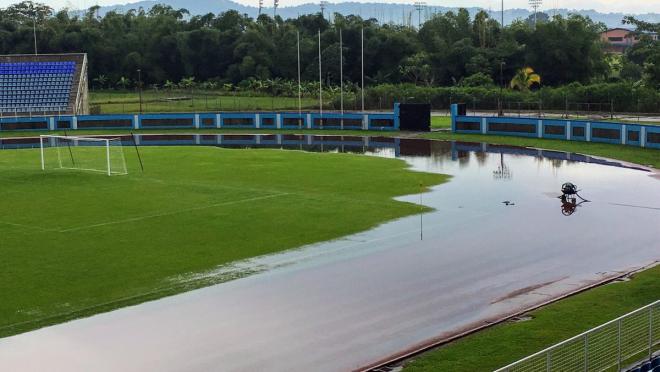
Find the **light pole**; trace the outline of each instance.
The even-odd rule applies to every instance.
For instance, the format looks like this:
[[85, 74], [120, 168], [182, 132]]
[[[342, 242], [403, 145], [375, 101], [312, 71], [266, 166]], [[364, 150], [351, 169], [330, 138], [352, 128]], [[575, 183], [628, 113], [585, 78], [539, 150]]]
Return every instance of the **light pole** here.
[[137, 69], [138, 75], [138, 83], [139, 101], [139, 113], [141, 114], [143, 113], [142, 106], [142, 86], [141, 73], [141, 69]]
[[504, 28], [504, 0], [501, 0], [501, 24], [503, 30]]
[[503, 116], [503, 91], [504, 85], [503, 72], [503, 68], [505, 64], [506, 66], [506, 62], [502, 61], [500, 63], [500, 89], [498, 111], [498, 116]]

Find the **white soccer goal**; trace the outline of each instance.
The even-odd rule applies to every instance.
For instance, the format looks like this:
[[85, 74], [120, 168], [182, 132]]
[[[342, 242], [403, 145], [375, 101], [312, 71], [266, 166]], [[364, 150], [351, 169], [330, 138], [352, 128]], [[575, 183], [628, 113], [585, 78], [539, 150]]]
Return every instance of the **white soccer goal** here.
[[70, 169], [83, 171], [100, 172], [109, 175], [123, 175], [127, 174], [127, 169], [122, 146], [120, 138], [100, 138], [72, 136], [40, 135], [41, 164], [42, 170], [51, 169]]

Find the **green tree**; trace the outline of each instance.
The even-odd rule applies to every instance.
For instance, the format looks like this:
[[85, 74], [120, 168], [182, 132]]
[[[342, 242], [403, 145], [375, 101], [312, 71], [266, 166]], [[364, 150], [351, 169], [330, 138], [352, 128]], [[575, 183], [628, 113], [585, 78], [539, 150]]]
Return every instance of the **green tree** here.
[[524, 91], [528, 91], [532, 86], [536, 84], [541, 85], [541, 77], [537, 74], [534, 71], [531, 67], [526, 67], [519, 70], [514, 76], [510, 83], [510, 87], [517, 90]]

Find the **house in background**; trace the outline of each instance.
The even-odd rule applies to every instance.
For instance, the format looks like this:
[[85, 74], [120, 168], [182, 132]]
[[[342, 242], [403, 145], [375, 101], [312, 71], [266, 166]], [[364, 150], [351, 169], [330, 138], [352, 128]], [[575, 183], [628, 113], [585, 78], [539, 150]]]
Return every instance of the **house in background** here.
[[[601, 33], [601, 39], [606, 45], [607, 51], [613, 53], [623, 53], [625, 50], [639, 42], [640, 36], [636, 34], [631, 30], [623, 28], [613, 28]], [[654, 40], [658, 40], [658, 33], [645, 33]]]

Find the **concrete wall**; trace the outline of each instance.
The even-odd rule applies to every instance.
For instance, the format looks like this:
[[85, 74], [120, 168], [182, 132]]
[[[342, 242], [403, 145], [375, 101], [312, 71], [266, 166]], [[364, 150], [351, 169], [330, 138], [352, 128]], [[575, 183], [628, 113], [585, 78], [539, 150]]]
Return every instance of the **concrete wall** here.
[[572, 141], [595, 142], [608, 143], [660, 149], [660, 126], [611, 122], [578, 120], [571, 120], [536, 118], [490, 117], [474, 116], [458, 116], [457, 104], [451, 106], [452, 133], [462, 133], [502, 135], [536, 138], [557, 139]]
[[270, 129], [332, 129], [355, 130], [377, 130], [390, 131], [399, 129], [399, 119], [395, 113], [328, 113], [320, 114], [315, 112], [207, 112], [200, 113], [132, 114], [100, 115], [73, 115], [26, 117], [6, 117], [0, 118], [0, 131], [62, 130], [125, 129], [187, 129], [210, 128]]

